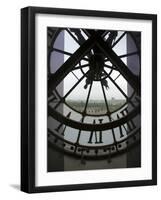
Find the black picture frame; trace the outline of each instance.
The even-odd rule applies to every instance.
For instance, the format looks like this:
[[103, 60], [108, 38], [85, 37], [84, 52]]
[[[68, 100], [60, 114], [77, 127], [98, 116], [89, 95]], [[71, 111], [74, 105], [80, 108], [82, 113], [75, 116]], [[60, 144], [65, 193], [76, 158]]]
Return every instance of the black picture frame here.
[[[97, 189], [109, 188], [124, 187], [138, 186], [157, 185], [157, 15], [151, 14], [128, 13], [118, 12], [113, 12], [89, 10], [84, 10], [66, 9], [56, 8], [34, 7], [27, 7], [21, 9], [21, 190], [28, 193], [46, 192], [63, 191], [74, 190]], [[152, 178], [148, 180], [127, 181], [115, 182], [107, 182], [95, 183], [52, 186], [41, 186], [39, 187], [35, 186], [35, 119], [35, 95], [36, 91], [35, 84], [35, 37], [35, 18], [36, 14], [52, 14], [77, 16], [90, 17], [117, 18], [127, 19], [148, 20], [152, 21]]]

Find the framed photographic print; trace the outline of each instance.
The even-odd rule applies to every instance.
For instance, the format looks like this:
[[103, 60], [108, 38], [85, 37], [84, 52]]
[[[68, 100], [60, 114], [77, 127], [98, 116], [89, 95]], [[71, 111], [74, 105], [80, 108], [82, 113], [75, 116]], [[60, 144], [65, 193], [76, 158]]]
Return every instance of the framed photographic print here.
[[98, 11], [51, 8], [34, 7], [29, 7], [21, 9], [21, 190], [29, 193], [40, 192], [75, 190], [119, 187], [157, 185], [157, 16], [153, 14], [144, 14]]

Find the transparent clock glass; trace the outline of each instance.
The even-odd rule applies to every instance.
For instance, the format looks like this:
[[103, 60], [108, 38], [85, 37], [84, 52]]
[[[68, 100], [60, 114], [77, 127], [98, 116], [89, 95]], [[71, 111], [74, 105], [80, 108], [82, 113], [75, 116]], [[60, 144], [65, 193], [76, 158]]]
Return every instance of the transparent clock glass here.
[[47, 125], [47, 172], [60, 171], [89, 170], [99, 169], [130, 168], [141, 167], [141, 72], [141, 32], [135, 32], [123, 30], [109, 30], [74, 28], [47, 27], [46, 33], [47, 37], [47, 82], [47, 110], [48, 114]]

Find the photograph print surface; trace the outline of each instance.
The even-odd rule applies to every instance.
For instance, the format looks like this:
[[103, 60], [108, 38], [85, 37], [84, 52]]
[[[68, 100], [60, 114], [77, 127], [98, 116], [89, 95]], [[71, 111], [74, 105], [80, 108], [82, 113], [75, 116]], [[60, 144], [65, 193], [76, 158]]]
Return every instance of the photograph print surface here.
[[62, 171], [86, 170], [103, 169], [128, 168], [141, 167], [141, 72], [141, 32], [131, 32], [124, 30], [100, 30], [94, 29], [47, 27], [47, 67], [48, 71], [47, 106], [48, 117], [47, 122], [47, 172]]

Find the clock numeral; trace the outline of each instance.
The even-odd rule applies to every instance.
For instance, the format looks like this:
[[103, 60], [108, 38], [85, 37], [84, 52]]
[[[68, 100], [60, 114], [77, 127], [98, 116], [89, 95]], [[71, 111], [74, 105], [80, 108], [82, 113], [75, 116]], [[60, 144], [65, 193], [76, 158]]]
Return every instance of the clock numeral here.
[[[119, 126], [119, 128], [120, 138], [124, 137], [123, 130], [122, 131], [122, 126]], [[120, 119], [119, 115], [117, 113], [117, 118]]]
[[[136, 127], [136, 126], [133, 120], [132, 119], [127, 122], [127, 127], [128, 131], [131, 131], [135, 129]], [[128, 108], [125, 108], [125, 109], [121, 111], [121, 113], [124, 117], [125, 116], [128, 114]]]
[[[78, 132], [78, 135], [76, 143], [77, 145], [79, 142], [79, 141], [81, 133], [81, 128]], [[80, 121], [82, 124], [84, 120], [84, 117], [82, 117]]]
[[[102, 140], [102, 131], [97, 132], [95, 131], [91, 131], [88, 143], [92, 144], [93, 142], [92, 143], [93, 139], [94, 136], [95, 139], [95, 144], [103, 143]], [[99, 119], [99, 123], [101, 124], [103, 120], [104, 119]], [[93, 124], [96, 124], [96, 122], [97, 121], [93, 120]]]
[[[136, 126], [133, 120], [131, 118], [130, 120], [125, 123], [127, 124], [122, 124], [124, 125], [119, 126], [120, 134], [120, 138], [123, 137], [124, 137], [123, 130], [121, 129], [124, 129], [128, 135], [132, 130], [133, 130], [137, 127]], [[128, 108], [126, 108], [120, 112], [124, 118], [128, 113]], [[120, 119], [120, 117], [117, 113], [117, 118]]]
[[[60, 132], [60, 128], [61, 130], [63, 128], [62, 132], [59, 134], [64, 135], [65, 129], [66, 129], [66, 125], [65, 125], [62, 123], [60, 123], [56, 129], [55, 130], [55, 131]], [[69, 118], [70, 118], [71, 112], [69, 112], [66, 117]], [[64, 125], [64, 129], [63, 127]]]

